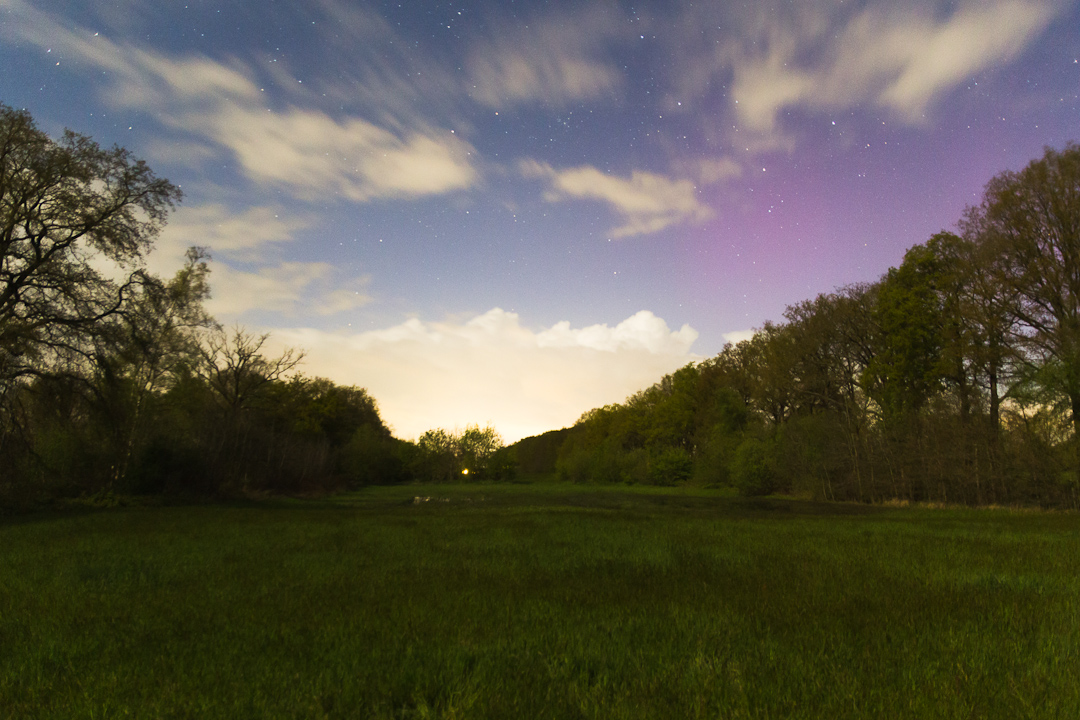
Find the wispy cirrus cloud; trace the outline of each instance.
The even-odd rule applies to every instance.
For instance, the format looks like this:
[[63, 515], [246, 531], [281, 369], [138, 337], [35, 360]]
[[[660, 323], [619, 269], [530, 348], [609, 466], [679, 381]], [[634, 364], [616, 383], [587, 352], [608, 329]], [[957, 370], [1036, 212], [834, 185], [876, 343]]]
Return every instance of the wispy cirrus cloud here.
[[306, 348], [304, 372], [366, 387], [379, 400], [381, 412], [399, 437], [414, 438], [432, 427], [461, 427], [473, 423], [492, 423], [508, 441], [570, 425], [587, 409], [621, 400], [698, 357], [690, 352], [698, 332], [686, 325], [674, 331], [652, 313], [644, 310], [613, 326], [605, 324], [573, 329], [567, 321], [539, 331], [522, 325], [519, 315], [496, 308], [464, 321], [427, 322], [415, 317], [393, 327], [358, 334], [332, 333], [308, 328], [275, 330], [272, 341], [280, 345]]
[[320, 109], [292, 106], [277, 112], [267, 106], [264, 93], [251, 69], [239, 61], [225, 62], [200, 56], [173, 57], [121, 43], [64, 24], [21, 0], [2, 0], [11, 14], [4, 33], [43, 48], [59, 48], [74, 61], [100, 69], [109, 77], [104, 99], [115, 107], [148, 112], [181, 136], [224, 150], [235, 157], [243, 174], [251, 181], [284, 190], [301, 200], [321, 201], [334, 196], [360, 202], [383, 198], [414, 198], [468, 189], [478, 181], [474, 147], [449, 131], [435, 129], [419, 123], [390, 130], [361, 117], [334, 117]]
[[217, 202], [198, 205], [184, 205], [173, 213], [157, 245], [158, 249], [168, 251], [195, 245], [206, 247], [216, 253], [230, 254], [293, 241], [297, 232], [309, 226], [310, 220], [286, 212], [280, 208], [272, 206], [256, 206], [237, 210]]
[[771, 131], [778, 113], [786, 107], [802, 105], [824, 109], [844, 109], [867, 101], [893, 111], [901, 119], [918, 123], [934, 99], [978, 72], [1013, 59], [1046, 27], [1057, 12], [1053, 5], [1035, 0], [1000, 0], [993, 2], [963, 5], [943, 17], [921, 8], [870, 6], [846, 22], [827, 47], [820, 63], [800, 63], [797, 56], [806, 51], [804, 36], [778, 31], [766, 55], [747, 58], [736, 66], [733, 90], [739, 118], [753, 130]]
[[167, 276], [183, 263], [185, 250], [194, 245], [209, 251], [211, 298], [207, 309], [224, 320], [240, 319], [254, 312], [276, 314], [292, 317], [301, 315], [326, 316], [357, 309], [372, 301], [367, 289], [371, 279], [366, 276], [355, 277], [331, 263], [281, 259], [282, 250], [313, 225], [312, 218], [293, 215], [275, 206], [258, 206], [235, 210], [222, 203], [182, 206], [174, 213], [148, 259], [148, 269]]
[[620, 18], [616, 7], [603, 4], [592, 4], [575, 12], [538, 18], [534, 22], [499, 27], [497, 32], [476, 44], [469, 56], [466, 65], [469, 79], [468, 94], [479, 103], [496, 108], [517, 104], [540, 103], [556, 105], [614, 94], [624, 83], [623, 73], [603, 52], [606, 43], [624, 33], [625, 21]]
[[674, 224], [688, 221], [701, 222], [712, 216], [713, 211], [699, 200], [695, 182], [685, 179], [673, 179], [655, 173], [635, 171], [627, 178], [607, 174], [592, 166], [584, 166], [558, 171], [548, 164], [526, 159], [519, 164], [519, 170], [524, 177], [544, 179], [550, 184], [544, 198], [553, 202], [570, 199], [599, 201], [605, 203], [621, 216], [622, 224], [610, 230], [612, 237], [624, 237], [655, 232]]
[[684, 177], [694, 178], [699, 185], [706, 186], [725, 182], [741, 176], [743, 172], [743, 167], [739, 162], [730, 157], [721, 156], [704, 158], [677, 160], [672, 163], [672, 173]]
[[367, 289], [370, 279], [366, 277], [350, 278], [332, 265], [324, 262], [283, 261], [264, 264], [251, 270], [243, 270], [226, 264], [212, 263], [210, 276], [211, 296], [206, 308], [216, 317], [223, 320], [240, 318], [252, 312], [292, 317], [303, 316], [326, 316], [357, 309], [371, 302]]
[[[1007, 0], [969, 5], [961, 8], [946, 21], [937, 23], [928, 18], [919, 18], [910, 26], [897, 31], [898, 37], [892, 46], [901, 60], [900, 70], [876, 98], [879, 103], [912, 120], [917, 120], [936, 96], [959, 85], [974, 74], [992, 66], [1010, 62], [1036, 39], [1060, 11], [1059, 4], [1027, 0]], [[873, 43], [867, 42], [866, 46], [872, 49]]]
[[[1069, 3], [1058, 0], [873, 1], [859, 5], [810, 1], [768, 11], [762, 6], [695, 5], [684, 9], [680, 22], [674, 23], [667, 41], [679, 58], [674, 68], [692, 68], [671, 79], [675, 93], [705, 94], [719, 78], [728, 83], [730, 108], [741, 130], [759, 134], [758, 144], [771, 137], [775, 146], [783, 132], [778, 120], [786, 110], [804, 108], [822, 111], [846, 110], [867, 105], [885, 109], [906, 123], [921, 123], [936, 101], [977, 74], [1009, 63], [1030, 47]], [[686, 34], [689, 27], [716, 28], [706, 33]]]
[[301, 199], [318, 201], [329, 193], [355, 201], [366, 201], [379, 198], [413, 198], [466, 189], [477, 183], [478, 173], [472, 162], [473, 148], [450, 133], [412, 132], [403, 137], [358, 118], [338, 121], [319, 111], [292, 109], [284, 113], [254, 112], [248, 107], [233, 105], [208, 118], [193, 117], [183, 120], [185, 128], [201, 127], [207, 135], [233, 152], [251, 179], [290, 189]]

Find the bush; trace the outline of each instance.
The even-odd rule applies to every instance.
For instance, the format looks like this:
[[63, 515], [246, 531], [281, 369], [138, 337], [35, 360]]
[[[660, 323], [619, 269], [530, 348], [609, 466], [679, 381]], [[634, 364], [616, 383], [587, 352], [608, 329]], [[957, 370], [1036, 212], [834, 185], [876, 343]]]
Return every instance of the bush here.
[[349, 484], [355, 486], [362, 485], [392, 483], [400, 481], [404, 473], [403, 467], [404, 463], [396, 446], [400, 442], [386, 438], [381, 428], [369, 424], [357, 428], [352, 437], [339, 452], [339, 464]]
[[693, 470], [693, 459], [685, 449], [672, 447], [663, 449], [653, 455], [649, 467], [648, 478], [650, 483], [656, 485], [670, 485], [686, 483], [691, 477]]
[[778, 475], [776, 471], [774, 454], [768, 443], [756, 438], [747, 438], [736, 448], [731, 468], [731, 475], [737, 489], [743, 496], [763, 496], [775, 492], [778, 486]]

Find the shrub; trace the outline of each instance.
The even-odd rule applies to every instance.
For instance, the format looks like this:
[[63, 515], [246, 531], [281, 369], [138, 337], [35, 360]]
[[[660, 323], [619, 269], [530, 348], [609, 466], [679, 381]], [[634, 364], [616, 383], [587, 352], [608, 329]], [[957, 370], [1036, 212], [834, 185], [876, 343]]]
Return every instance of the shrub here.
[[681, 448], [670, 447], [661, 450], [653, 455], [649, 467], [648, 478], [650, 483], [656, 485], [670, 485], [686, 483], [690, 478], [693, 471], [693, 459], [687, 451]]
[[731, 468], [731, 475], [737, 489], [743, 496], [759, 496], [771, 494], [776, 491], [778, 484], [778, 475], [776, 471], [774, 455], [768, 443], [753, 437], [744, 440], [736, 449]]

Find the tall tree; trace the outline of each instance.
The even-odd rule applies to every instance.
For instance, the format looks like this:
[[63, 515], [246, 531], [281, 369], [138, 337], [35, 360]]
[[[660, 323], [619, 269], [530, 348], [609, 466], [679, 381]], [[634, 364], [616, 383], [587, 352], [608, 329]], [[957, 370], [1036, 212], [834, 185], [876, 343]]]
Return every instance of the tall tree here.
[[[85, 136], [68, 131], [56, 142], [37, 128], [29, 113], [0, 105], [0, 383], [82, 362], [93, 355], [94, 340], [103, 320], [117, 314], [131, 292], [140, 261], [164, 223], [167, 213], [181, 197], [180, 189], [157, 177], [145, 164], [120, 147], [105, 150]], [[113, 264], [121, 281], [112, 280], [99, 269], [103, 262]]]
[[100, 394], [112, 390], [113, 398], [120, 411], [114, 419], [116, 430], [122, 438], [121, 456], [114, 467], [114, 480], [121, 480], [126, 474], [138, 439], [148, 398], [160, 391], [177, 370], [188, 370], [197, 365], [199, 356], [197, 331], [216, 326], [202, 305], [209, 296], [207, 256], [201, 248], [190, 248], [184, 267], [168, 282], [146, 273], [137, 274], [138, 282], [133, 286], [130, 300], [119, 313], [110, 353], [99, 356], [96, 360], [101, 377], [97, 385]]
[[200, 349], [201, 361], [195, 368], [215, 394], [218, 400], [231, 414], [235, 415], [248, 408], [264, 389], [293, 370], [303, 359], [303, 352], [289, 347], [277, 358], [268, 358], [263, 353], [263, 347], [269, 336], [268, 332], [256, 337], [237, 325], [230, 333], [219, 328], [213, 328], [206, 336]]
[[987, 183], [982, 204], [968, 212], [968, 225], [977, 232], [980, 240], [993, 250], [997, 260], [991, 267], [996, 271], [996, 280], [1009, 290], [1013, 300], [1008, 307], [1019, 327], [1018, 340], [1024, 347], [1030, 360], [1045, 371], [1042, 376], [1066, 401], [1070, 412], [1077, 449], [1077, 475], [1080, 482], [1080, 146], [1070, 142], [1061, 152], [1047, 147], [1043, 156], [1018, 172], [1003, 172]]
[[924, 245], [917, 245], [908, 250], [899, 268], [891, 268], [881, 283], [873, 313], [878, 327], [877, 350], [866, 370], [868, 384], [887, 418], [897, 418], [917, 413], [942, 386], [942, 372], [943, 314], [937, 289], [942, 273], [942, 265], [932, 249]]

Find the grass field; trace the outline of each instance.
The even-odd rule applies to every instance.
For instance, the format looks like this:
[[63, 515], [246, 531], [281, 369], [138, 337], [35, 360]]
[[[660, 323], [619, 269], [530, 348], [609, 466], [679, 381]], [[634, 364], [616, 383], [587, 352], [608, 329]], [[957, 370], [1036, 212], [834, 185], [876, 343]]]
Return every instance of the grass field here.
[[381, 487], [322, 501], [271, 501], [242, 506], [136, 507], [0, 518], [0, 718], [216, 717], [701, 718], [1080, 718], [1080, 515], [994, 510], [938, 510], [819, 504], [789, 499], [745, 500], [703, 490], [520, 485]]

